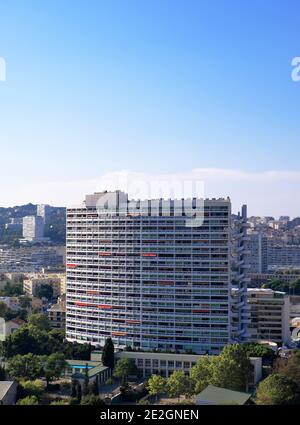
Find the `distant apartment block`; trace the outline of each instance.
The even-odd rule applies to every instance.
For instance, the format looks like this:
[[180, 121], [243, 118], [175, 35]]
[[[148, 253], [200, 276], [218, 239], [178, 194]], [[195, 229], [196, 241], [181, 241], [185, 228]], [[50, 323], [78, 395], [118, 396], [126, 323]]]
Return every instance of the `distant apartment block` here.
[[23, 246], [19, 248], [12, 248], [5, 246], [0, 246], [0, 273], [20, 273], [37, 272], [42, 270], [42, 268], [46, 269], [50, 267], [54, 267], [63, 266], [64, 262], [64, 257], [59, 247], [51, 247], [45, 246], [41, 247], [31, 246]]
[[22, 229], [23, 223], [23, 218], [11, 218], [9, 222], [5, 224], [5, 229], [17, 231]]
[[[232, 237], [231, 204], [229, 199], [206, 199], [198, 209], [196, 200], [180, 200], [179, 205], [173, 200], [128, 201], [127, 194], [120, 192], [86, 195], [85, 204], [67, 210], [67, 303], [66, 332], [68, 340], [103, 345], [107, 337], [112, 337], [116, 347], [121, 348], [128, 346], [138, 349], [150, 350], [157, 349], [179, 351], [192, 350], [197, 353], [219, 353], [223, 346], [232, 341], [242, 341], [246, 334], [246, 323], [247, 319], [245, 291], [246, 285], [244, 269], [245, 264], [243, 242], [246, 224], [245, 209], [243, 215], [237, 218], [243, 225], [235, 227], [236, 238], [235, 243], [239, 256], [234, 274], [234, 283], [238, 290], [238, 301], [233, 301], [230, 292], [233, 278], [232, 265]], [[203, 222], [193, 222], [185, 213], [185, 202], [203, 217]], [[165, 206], [169, 211], [168, 215], [163, 214]], [[135, 206], [133, 214], [129, 204]], [[235, 316], [232, 324], [232, 308]]]
[[290, 327], [290, 303], [289, 296], [283, 292], [275, 291], [270, 289], [248, 288], [248, 303], [250, 307], [251, 323], [249, 324], [248, 329], [250, 335], [249, 340], [253, 342], [256, 342], [260, 340], [267, 340], [281, 344], [285, 344], [289, 342], [291, 338]]
[[50, 219], [52, 207], [50, 205], [44, 204], [39, 204], [41, 205], [37, 205], [37, 216], [42, 218], [44, 224], [48, 224]]
[[276, 270], [284, 268], [291, 268], [300, 269], [300, 245], [288, 245], [282, 244], [280, 245], [276, 244], [272, 244], [268, 243], [268, 270]]
[[27, 216], [23, 218], [23, 239], [19, 239], [21, 243], [28, 243], [45, 242], [49, 241], [49, 238], [44, 238], [44, 222], [42, 217], [38, 216]]
[[249, 273], [263, 273], [267, 272], [268, 268], [268, 242], [267, 237], [260, 233], [253, 233], [248, 236], [246, 243], [245, 241], [246, 248], [249, 252], [248, 260], [249, 268]]
[[51, 274], [35, 273], [30, 276], [26, 277], [23, 282], [23, 289], [26, 294], [30, 296], [36, 296], [37, 291], [41, 286], [46, 284], [51, 286], [53, 290], [53, 297], [57, 297], [63, 294], [62, 290], [65, 288], [65, 273], [57, 274]]
[[296, 271], [290, 272], [284, 272], [284, 270], [280, 271], [282, 272], [278, 271], [273, 273], [249, 273], [250, 283], [251, 287], [258, 287], [270, 280], [278, 280], [285, 283], [293, 282], [294, 281], [300, 279], [300, 274], [295, 272]]

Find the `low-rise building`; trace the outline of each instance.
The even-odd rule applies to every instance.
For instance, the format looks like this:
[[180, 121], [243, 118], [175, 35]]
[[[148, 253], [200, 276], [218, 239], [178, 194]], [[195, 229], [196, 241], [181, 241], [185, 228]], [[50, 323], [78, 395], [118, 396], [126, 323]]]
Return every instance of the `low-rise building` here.
[[48, 317], [52, 328], [61, 329], [65, 329], [66, 317], [66, 305], [65, 296], [64, 296], [60, 298], [59, 298], [57, 303], [51, 306], [52, 307], [48, 309]]
[[28, 275], [26, 279], [24, 279], [23, 284], [23, 289], [25, 293], [31, 296], [36, 296], [37, 291], [41, 286], [46, 284], [51, 286], [53, 289], [53, 296], [56, 297], [60, 296], [62, 293], [62, 287], [65, 287], [65, 273], [42, 274], [44, 273], [33, 273], [35, 274]]
[[3, 296], [5, 297], [0, 297], [0, 302], [2, 302], [6, 304], [8, 308], [14, 311], [16, 311], [20, 308], [18, 304], [19, 301], [17, 297], [11, 297]]
[[212, 385], [208, 385], [203, 391], [196, 396], [196, 405], [243, 405], [248, 404], [251, 394], [246, 393], [237, 391], [234, 391], [224, 388], [217, 387]]
[[0, 381], [0, 405], [13, 405], [16, 403], [17, 389], [17, 382], [13, 381]]
[[26, 323], [22, 320], [18, 318], [13, 319], [8, 321], [6, 321], [2, 318], [0, 318], [0, 341], [3, 341], [8, 337], [15, 331], [18, 330], [21, 326], [25, 324]]
[[[157, 352], [126, 351], [119, 351], [115, 353], [115, 359], [118, 360], [124, 358], [132, 359], [141, 373], [143, 377], [151, 376], [155, 373], [167, 378], [176, 370], [181, 370], [188, 376], [192, 367], [196, 365], [199, 359], [204, 356], [195, 354], [180, 354]], [[262, 378], [262, 359], [257, 357], [249, 358], [252, 368], [251, 380], [248, 385], [252, 386], [255, 385]], [[91, 360], [96, 361], [96, 360], [100, 361], [101, 357], [101, 352], [97, 351], [93, 351], [91, 354]]]
[[293, 295], [289, 297], [290, 299], [290, 321], [291, 321], [295, 318], [299, 318], [300, 316], [300, 296], [298, 295]]
[[101, 361], [93, 361], [71, 360], [67, 360], [67, 366], [64, 373], [64, 376], [73, 380], [77, 380], [82, 386], [86, 376], [86, 368], [88, 376], [89, 382], [90, 383], [97, 379], [99, 386], [104, 384], [111, 375], [111, 369], [103, 365]]

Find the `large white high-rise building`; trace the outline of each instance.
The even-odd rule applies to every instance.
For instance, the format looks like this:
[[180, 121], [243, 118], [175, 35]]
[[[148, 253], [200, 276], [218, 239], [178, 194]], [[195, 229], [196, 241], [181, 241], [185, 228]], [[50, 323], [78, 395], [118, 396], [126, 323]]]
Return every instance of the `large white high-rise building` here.
[[23, 218], [23, 236], [24, 240], [28, 241], [32, 241], [40, 239], [42, 239], [44, 235], [44, 223], [42, 217], [38, 216], [27, 216]]
[[[67, 209], [67, 303], [66, 334], [68, 340], [103, 345], [107, 337], [112, 337], [116, 348], [130, 346], [137, 349], [148, 350], [159, 349], [183, 352], [189, 350], [198, 353], [218, 354], [224, 345], [234, 341], [241, 341], [247, 336], [246, 285], [244, 266], [243, 239], [245, 235], [245, 211], [233, 224], [231, 217], [231, 204], [229, 199], [195, 200], [165, 201], [161, 200], [145, 201], [128, 201], [126, 194], [118, 191], [109, 193], [105, 192], [86, 196], [85, 204]], [[186, 205], [190, 205], [197, 218], [192, 219], [186, 212]], [[237, 288], [238, 297], [231, 298], [232, 283]], [[235, 257], [235, 270], [231, 270]]]

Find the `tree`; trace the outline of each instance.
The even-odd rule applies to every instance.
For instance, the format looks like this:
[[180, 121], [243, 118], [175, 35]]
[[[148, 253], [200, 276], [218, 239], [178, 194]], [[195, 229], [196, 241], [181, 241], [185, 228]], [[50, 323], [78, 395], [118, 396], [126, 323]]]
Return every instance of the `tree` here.
[[213, 382], [213, 377], [218, 357], [216, 356], [211, 356], [205, 355], [199, 359], [196, 365], [191, 368], [191, 377], [194, 387], [194, 392], [197, 394], [204, 390], [207, 386]]
[[[42, 331], [35, 326], [29, 325], [24, 325], [9, 336], [5, 342], [4, 347], [6, 354], [5, 356], [8, 357], [18, 354], [23, 354], [32, 353], [38, 355], [49, 354], [49, 337], [46, 331]], [[9, 344], [9, 354], [6, 349]]]
[[111, 371], [114, 367], [114, 346], [113, 342], [111, 338], [107, 338], [102, 352], [102, 364], [105, 366], [110, 367]]
[[23, 294], [23, 287], [22, 283], [18, 283], [12, 284], [8, 281], [4, 287], [4, 289], [0, 291], [0, 296], [4, 296], [11, 297], [21, 295]]
[[8, 306], [2, 301], [0, 301], [0, 317], [5, 318], [5, 317], [9, 310]]
[[19, 304], [21, 308], [26, 309], [30, 308], [31, 304], [31, 298], [27, 296], [23, 296], [19, 298]]
[[88, 369], [88, 365], [86, 362], [85, 373], [85, 374], [83, 386], [83, 395], [85, 396], [89, 394], [89, 380]]
[[195, 393], [199, 393], [210, 384], [217, 386], [234, 390], [247, 390], [247, 386], [249, 381], [251, 370], [251, 365], [245, 347], [239, 344], [232, 344], [225, 347], [219, 356], [206, 356], [201, 358], [191, 370], [191, 375], [194, 385], [194, 389]]
[[37, 397], [33, 395], [34, 396], [28, 396], [24, 398], [18, 400], [17, 405], [38, 405], [38, 399]]
[[287, 359], [280, 358], [276, 359], [276, 362], [274, 362], [273, 372], [286, 376], [290, 378], [294, 381], [300, 386], [300, 354], [299, 350], [298, 350], [293, 353], [291, 357]]
[[34, 313], [36, 314], [31, 314], [28, 318], [28, 324], [35, 327], [41, 331], [48, 331], [50, 328], [50, 324], [49, 320], [47, 316], [41, 313]]
[[24, 355], [17, 355], [8, 360], [7, 371], [9, 376], [13, 379], [22, 379], [33, 380], [41, 376], [41, 362], [39, 357], [31, 353]]
[[167, 386], [168, 392], [171, 397], [178, 397], [178, 401], [179, 401], [180, 395], [188, 393], [190, 390], [190, 380], [188, 376], [186, 376], [182, 370], [178, 370], [173, 372], [171, 376], [167, 379]]
[[80, 360], [85, 360], [89, 361], [92, 348], [90, 344], [84, 343], [86, 344], [82, 344], [75, 342], [73, 343], [69, 342], [65, 342], [64, 345], [63, 351], [68, 359], [69, 358]]
[[250, 377], [251, 369], [251, 364], [244, 346], [240, 344], [234, 344], [225, 346], [219, 358], [218, 365], [215, 375], [215, 381], [217, 385], [230, 389], [235, 390], [247, 390]]
[[89, 392], [91, 394], [97, 396], [99, 395], [99, 378], [97, 374], [95, 379], [94, 379], [90, 385]]
[[251, 365], [249, 360], [245, 349], [243, 345], [239, 344], [232, 344], [224, 347], [218, 359], [217, 366], [214, 370], [214, 374], [213, 378], [214, 382], [214, 385], [234, 390], [247, 390], [251, 369]]
[[269, 347], [265, 345], [256, 343], [247, 343], [243, 345], [245, 349], [248, 357], [260, 357], [264, 359], [268, 359], [272, 360], [274, 358], [275, 354], [273, 350]]
[[4, 366], [0, 365], [0, 381], [5, 381], [6, 378], [6, 374]]
[[149, 392], [149, 394], [157, 396], [156, 397], [156, 402], [158, 399], [158, 395], [164, 393], [166, 389], [166, 381], [162, 376], [158, 375], [152, 375], [149, 379], [147, 384], [147, 388]]
[[128, 377], [130, 375], [136, 375], [137, 373], [137, 368], [133, 360], [128, 358], [124, 358], [119, 360], [118, 361], [114, 369], [113, 376], [120, 379], [124, 382]]
[[36, 297], [41, 298], [39, 299], [45, 298], [50, 301], [53, 297], [53, 287], [49, 284], [43, 284], [39, 286], [36, 291]]
[[106, 404], [99, 396], [93, 395], [87, 395], [83, 397], [82, 398], [81, 403], [79, 404], [84, 405], [93, 405], [97, 406], [102, 405], [106, 405]]
[[50, 380], [55, 379], [53, 378], [58, 378], [61, 376], [67, 365], [67, 364], [65, 360], [64, 354], [60, 353], [54, 353], [47, 357], [47, 358], [44, 365], [44, 372], [47, 382], [47, 387], [48, 385]]
[[77, 398], [77, 382], [76, 380], [72, 380], [71, 389], [71, 398]]
[[270, 374], [267, 378], [260, 382], [257, 390], [256, 399], [256, 404], [263, 405], [286, 405], [297, 404], [299, 400], [298, 386], [293, 380], [288, 377], [278, 374]]
[[78, 381], [76, 385], [76, 389], [77, 399], [80, 404], [82, 397], [82, 391], [81, 386], [79, 382]]

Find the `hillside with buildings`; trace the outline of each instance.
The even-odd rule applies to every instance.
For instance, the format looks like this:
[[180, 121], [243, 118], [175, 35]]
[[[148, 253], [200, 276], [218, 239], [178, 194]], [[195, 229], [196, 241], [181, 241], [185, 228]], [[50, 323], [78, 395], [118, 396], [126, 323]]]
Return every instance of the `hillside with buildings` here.
[[55, 244], [61, 245], [65, 245], [65, 208], [61, 207], [55, 207], [48, 205], [35, 205], [30, 203], [28, 204], [14, 207], [0, 208], [0, 245], [6, 245], [10, 247], [18, 247], [20, 244], [20, 239], [24, 238], [24, 228], [32, 223], [36, 222], [36, 226], [39, 228], [38, 233], [40, 237], [49, 238], [49, 241]]

